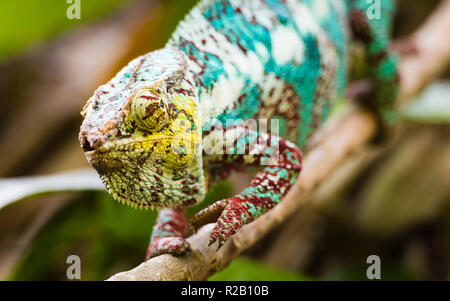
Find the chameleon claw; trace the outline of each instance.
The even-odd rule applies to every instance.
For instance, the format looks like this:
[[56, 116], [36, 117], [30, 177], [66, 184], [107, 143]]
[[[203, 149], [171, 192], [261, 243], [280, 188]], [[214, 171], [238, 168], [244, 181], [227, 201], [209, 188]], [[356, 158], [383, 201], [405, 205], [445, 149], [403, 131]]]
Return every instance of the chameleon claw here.
[[216, 250], [217, 251], [219, 251], [222, 247], [224, 244], [220, 243], [219, 244]]
[[215, 243], [218, 239], [218, 235], [216, 231], [217, 231], [217, 227], [215, 227], [213, 231], [210, 235], [210, 239], [208, 245], [208, 247]]
[[[209, 242], [207, 246], [208, 247], [209, 247], [215, 243], [217, 242], [219, 243], [217, 248], [216, 251], [218, 251], [224, 244], [224, 243], [220, 241], [222, 240], [216, 237], [211, 237]], [[213, 235], [215, 235], [215, 233], [210, 234]]]

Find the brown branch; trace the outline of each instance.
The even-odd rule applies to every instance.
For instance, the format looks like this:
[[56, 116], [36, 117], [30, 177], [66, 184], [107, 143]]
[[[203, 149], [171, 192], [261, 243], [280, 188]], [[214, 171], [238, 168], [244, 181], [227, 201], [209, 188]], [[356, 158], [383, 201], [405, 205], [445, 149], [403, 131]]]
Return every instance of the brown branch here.
[[[357, 151], [369, 141], [376, 134], [376, 123], [372, 114], [356, 107], [352, 107], [344, 113], [331, 119], [320, 131], [315, 137], [313, 146], [306, 155], [302, 174], [281, 203], [255, 221], [245, 226], [226, 243], [220, 250], [216, 251], [217, 245], [206, 247], [213, 224], [206, 225], [196, 234], [187, 238], [194, 251], [186, 256], [177, 258], [167, 254], [153, 258], [131, 270], [114, 275], [107, 280], [203, 280], [228, 265], [228, 263], [300, 208], [321, 183], [352, 153]], [[407, 39], [414, 46], [415, 52], [402, 57], [400, 68], [400, 78], [401, 92], [400, 101], [404, 101], [410, 98], [419, 91], [430, 79], [439, 74], [450, 60], [450, 0], [446, 0], [417, 32]]]

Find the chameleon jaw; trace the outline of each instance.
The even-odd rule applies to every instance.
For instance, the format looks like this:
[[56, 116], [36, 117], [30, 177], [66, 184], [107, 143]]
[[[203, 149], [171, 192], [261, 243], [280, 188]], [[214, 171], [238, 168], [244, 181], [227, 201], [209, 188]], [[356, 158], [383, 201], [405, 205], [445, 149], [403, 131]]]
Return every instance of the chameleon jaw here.
[[[204, 195], [204, 183], [202, 166], [198, 164], [198, 158], [186, 156], [178, 157], [173, 151], [166, 155], [164, 146], [172, 142], [167, 136], [166, 139], [147, 139], [133, 143], [121, 143], [119, 148], [117, 142], [92, 151], [87, 151], [85, 154], [91, 166], [96, 170], [109, 193], [118, 201], [136, 208], [149, 208], [176, 207], [192, 205], [202, 200]], [[183, 161], [183, 167], [175, 168], [174, 162]], [[161, 144], [160, 148], [157, 143]]]

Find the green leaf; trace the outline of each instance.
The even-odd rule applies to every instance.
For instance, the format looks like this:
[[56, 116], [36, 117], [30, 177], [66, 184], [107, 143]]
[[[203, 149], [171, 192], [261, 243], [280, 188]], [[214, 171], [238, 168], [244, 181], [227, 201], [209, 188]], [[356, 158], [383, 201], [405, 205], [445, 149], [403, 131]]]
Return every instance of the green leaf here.
[[12, 178], [0, 179], [0, 209], [16, 201], [33, 196], [43, 194], [57, 192], [72, 191], [105, 190], [96, 172], [92, 169], [87, 170], [83, 169], [52, 175], [36, 176]]

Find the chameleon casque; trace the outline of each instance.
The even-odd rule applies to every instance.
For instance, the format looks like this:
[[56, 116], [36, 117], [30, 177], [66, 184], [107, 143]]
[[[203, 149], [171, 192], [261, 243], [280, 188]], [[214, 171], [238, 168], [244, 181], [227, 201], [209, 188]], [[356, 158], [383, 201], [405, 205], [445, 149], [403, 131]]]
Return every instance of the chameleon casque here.
[[[396, 95], [398, 78], [395, 57], [388, 51], [389, 35], [394, 8], [392, 1], [340, 0], [201, 0], [178, 26], [165, 47], [134, 59], [106, 84], [99, 87], [82, 110], [83, 121], [79, 137], [81, 145], [90, 164], [96, 169], [109, 193], [116, 199], [134, 207], [160, 209], [147, 253], [148, 258], [164, 253], [182, 255], [191, 248], [185, 239], [188, 229], [186, 207], [202, 201], [207, 190], [235, 170], [258, 165], [261, 169], [246, 189], [234, 197], [218, 201], [197, 213], [191, 223], [196, 227], [218, 220], [210, 238], [210, 244], [218, 241], [220, 246], [243, 226], [266, 212], [280, 202], [301, 171], [301, 151], [311, 135], [327, 117], [336, 99], [343, 95], [347, 82], [348, 48], [351, 37], [364, 43], [379, 114], [387, 118]], [[278, 134], [249, 126], [255, 120], [277, 120]], [[370, 19], [367, 12], [372, 6], [377, 1], [380, 18]]]

